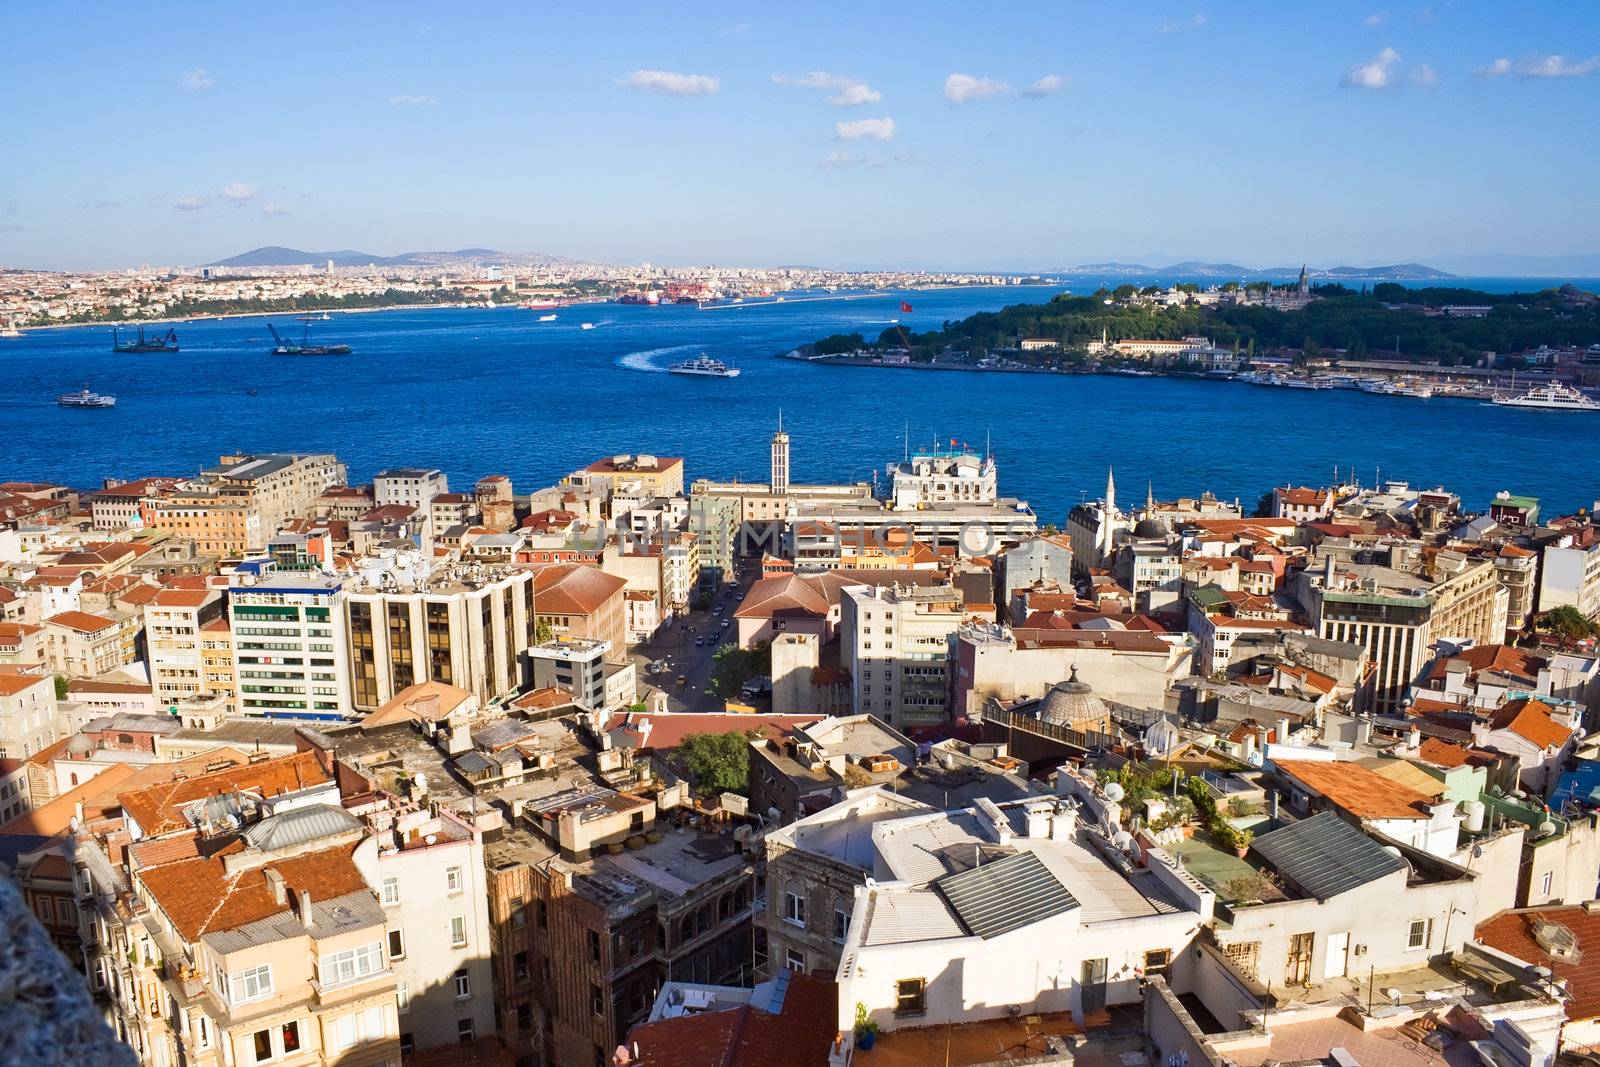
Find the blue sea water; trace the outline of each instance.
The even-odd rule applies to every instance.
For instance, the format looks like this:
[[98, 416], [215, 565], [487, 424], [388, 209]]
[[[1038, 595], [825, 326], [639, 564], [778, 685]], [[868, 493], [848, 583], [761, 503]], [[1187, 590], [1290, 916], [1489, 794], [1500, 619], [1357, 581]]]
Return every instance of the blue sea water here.
[[[599, 456], [638, 451], [685, 456], [687, 477], [766, 479], [768, 439], [780, 408], [791, 436], [794, 481], [867, 479], [901, 454], [908, 429], [913, 447], [954, 439], [979, 448], [987, 437], [1000, 466], [1002, 492], [1030, 500], [1044, 521], [1059, 522], [1074, 502], [1099, 495], [1112, 464], [1124, 499], [1141, 498], [1149, 481], [1159, 497], [1212, 491], [1250, 504], [1274, 483], [1325, 483], [1335, 469], [1452, 488], [1478, 509], [1499, 489], [1540, 496], [1551, 513], [1590, 504], [1600, 492], [1595, 443], [1600, 416], [1499, 408], [1474, 401], [1373, 396], [1351, 391], [1290, 391], [1211, 381], [819, 367], [774, 356], [833, 331], [878, 335], [897, 319], [913, 331], [1009, 304], [1042, 301], [1060, 289], [1006, 287], [744, 303], [714, 308], [594, 305], [561, 309], [552, 323], [525, 309], [421, 309], [336, 315], [311, 327], [313, 339], [351, 344], [350, 357], [270, 356], [266, 317], [179, 323], [180, 354], [113, 355], [108, 326], [34, 330], [0, 345], [0, 479], [45, 480], [93, 489], [103, 478], [192, 473], [229, 451], [332, 450], [348, 463], [353, 481], [391, 465], [438, 465], [463, 489], [484, 473], [509, 473], [519, 492], [546, 485]], [[742, 368], [738, 379], [669, 376], [667, 365], [702, 352]], [[120, 398], [112, 410], [61, 409], [52, 398], [85, 384]], [[1503, 291], [1538, 287], [1525, 279], [1473, 279], [1471, 285]], [[1073, 292], [1090, 293], [1102, 279], [1072, 279]], [[279, 315], [279, 329], [301, 325]]]

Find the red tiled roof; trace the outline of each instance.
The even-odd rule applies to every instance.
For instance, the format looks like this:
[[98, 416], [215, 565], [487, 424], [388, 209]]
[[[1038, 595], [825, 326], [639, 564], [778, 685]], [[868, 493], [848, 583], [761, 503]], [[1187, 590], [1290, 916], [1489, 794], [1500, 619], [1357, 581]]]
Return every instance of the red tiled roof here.
[[1546, 659], [1528, 651], [1501, 644], [1478, 645], [1449, 657], [1441, 657], [1435, 661], [1429, 673], [1430, 681], [1443, 681], [1448, 673], [1448, 666], [1452, 663], [1464, 663], [1470, 676], [1485, 670], [1522, 677], [1534, 678], [1547, 663]]
[[1508, 701], [1496, 710], [1490, 721], [1490, 726], [1495, 729], [1506, 729], [1540, 748], [1564, 746], [1573, 736], [1572, 730], [1555, 721], [1552, 708], [1535, 698], [1525, 697]]
[[[288, 911], [288, 904], [278, 904], [265, 876], [266, 867], [249, 868], [228, 874], [223, 857], [244, 849], [242, 841], [237, 841], [208, 858], [183, 860], [138, 872], [137, 877], [142, 881], [183, 938], [193, 942], [207, 932], [229, 930]], [[291, 901], [304, 891], [315, 903], [366, 889], [366, 883], [351, 857], [356, 846], [343, 845], [273, 861], [267, 865], [282, 874]]]
[[42, 682], [52, 682], [52, 675], [44, 675], [0, 673], [0, 696], [14, 696]]
[[44, 620], [46, 624], [53, 624], [84, 633], [94, 633], [118, 625], [114, 620], [81, 611], [65, 611]]
[[584, 564], [565, 563], [542, 566], [534, 572], [534, 601], [536, 614], [543, 615], [587, 616], [596, 612], [626, 585], [625, 579]]
[[146, 836], [154, 836], [186, 828], [188, 824], [179, 809], [188, 802], [240, 790], [252, 790], [268, 797], [324, 783], [331, 780], [313, 752], [302, 752], [294, 755], [202, 775], [123, 795], [121, 799], [124, 810], [137, 821]]
[[629, 1041], [639, 1047], [638, 1067], [788, 1067], [792, 1065], [825, 1063], [838, 1029], [836, 983], [797, 972], [790, 975], [780, 1012], [772, 1013], [749, 1005], [642, 1024], [631, 1031]]
[[[1556, 906], [1505, 911], [1481, 924], [1476, 929], [1477, 941], [1532, 965], [1549, 967], [1558, 979], [1565, 979], [1569, 991], [1565, 1010], [1568, 1020], [1579, 1021], [1600, 1017], [1600, 969], [1593, 965], [1593, 954], [1600, 951], [1600, 912], [1590, 913], [1585, 908]], [[1580, 951], [1579, 959], [1564, 960], [1548, 955], [1538, 944], [1534, 934], [1541, 922], [1557, 923], [1568, 928], [1577, 939]]]
[[630, 714], [614, 716], [608, 724], [608, 729], [624, 728], [638, 736], [641, 720], [649, 720], [650, 728], [643, 747], [657, 751], [676, 748], [688, 734], [755, 731], [766, 737], [783, 736], [793, 729], [816, 722], [821, 717], [816, 715], [774, 715], [719, 713]]
[[1346, 812], [1363, 819], [1429, 819], [1430, 798], [1405, 785], [1391, 780], [1353, 762], [1273, 760], [1277, 770]]

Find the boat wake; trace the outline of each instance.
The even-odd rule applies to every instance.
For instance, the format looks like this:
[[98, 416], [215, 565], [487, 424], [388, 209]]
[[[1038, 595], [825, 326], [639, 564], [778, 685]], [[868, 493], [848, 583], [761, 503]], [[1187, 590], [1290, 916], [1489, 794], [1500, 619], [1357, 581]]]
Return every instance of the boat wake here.
[[694, 349], [696, 345], [679, 345], [632, 352], [617, 358], [616, 365], [643, 372], [668, 373], [668, 367], [654, 363], [653, 358], [673, 353]]

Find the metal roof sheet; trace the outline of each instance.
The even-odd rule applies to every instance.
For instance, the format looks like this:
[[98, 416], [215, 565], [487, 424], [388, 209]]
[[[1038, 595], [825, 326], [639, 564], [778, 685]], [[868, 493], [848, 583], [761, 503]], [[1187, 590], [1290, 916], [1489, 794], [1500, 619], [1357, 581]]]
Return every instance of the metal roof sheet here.
[[945, 899], [965, 927], [980, 938], [989, 939], [1079, 907], [1079, 902], [1044, 864], [1029, 851], [937, 879], [932, 885]]
[[1306, 893], [1322, 900], [1369, 883], [1401, 869], [1404, 865], [1400, 858], [1386, 851], [1367, 835], [1331, 812], [1324, 812], [1313, 817], [1273, 831], [1254, 841], [1253, 850]]

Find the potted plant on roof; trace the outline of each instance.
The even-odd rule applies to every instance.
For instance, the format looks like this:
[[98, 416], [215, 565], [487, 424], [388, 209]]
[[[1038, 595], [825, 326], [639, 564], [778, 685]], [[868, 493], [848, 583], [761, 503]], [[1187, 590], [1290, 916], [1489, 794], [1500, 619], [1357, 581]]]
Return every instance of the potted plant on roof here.
[[863, 1051], [870, 1050], [874, 1046], [879, 1025], [869, 1015], [866, 1005], [862, 1002], [858, 1002], [856, 1008], [854, 1030], [856, 1048]]
[[1236, 855], [1240, 858], [1244, 858], [1253, 840], [1254, 835], [1253, 830], [1233, 828], [1232, 833], [1232, 842]]

